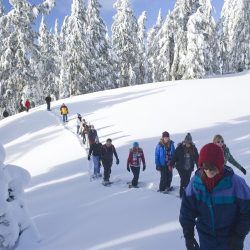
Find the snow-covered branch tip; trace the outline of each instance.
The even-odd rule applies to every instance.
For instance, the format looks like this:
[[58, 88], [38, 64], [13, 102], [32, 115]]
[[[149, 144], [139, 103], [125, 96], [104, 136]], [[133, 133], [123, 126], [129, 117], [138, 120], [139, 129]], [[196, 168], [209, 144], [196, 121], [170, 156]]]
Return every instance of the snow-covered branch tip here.
[[55, 5], [56, 4], [56, 0], [46, 0], [41, 4], [40, 4], [36, 7], [39, 12], [40, 13], [48, 15], [51, 11]]

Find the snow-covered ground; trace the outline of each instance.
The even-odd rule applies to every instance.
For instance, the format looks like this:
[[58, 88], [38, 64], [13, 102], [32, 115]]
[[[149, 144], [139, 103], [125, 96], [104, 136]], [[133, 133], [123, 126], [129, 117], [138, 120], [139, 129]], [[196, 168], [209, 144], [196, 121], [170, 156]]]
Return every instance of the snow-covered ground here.
[[[177, 145], [190, 131], [199, 150], [206, 143], [210, 142], [215, 134], [222, 134], [233, 155], [248, 171], [246, 181], [250, 185], [250, 85], [250, 71], [239, 75], [203, 80], [167, 82], [130, 87], [95, 93], [63, 100], [68, 107], [70, 121], [66, 126], [62, 125], [59, 109], [62, 101], [53, 102], [51, 112], [46, 111], [45, 105], [0, 121], [0, 142], [6, 147], [7, 163], [20, 166], [31, 172], [31, 182], [26, 191], [26, 198], [30, 213], [43, 239], [40, 243], [35, 243], [31, 236], [24, 233], [17, 249], [22, 250], [153, 250], [184, 250], [184, 240], [178, 220], [180, 204], [180, 199], [176, 197], [177, 191], [170, 195], [166, 195], [156, 192], [159, 180], [159, 173], [155, 170], [154, 157], [154, 149], [163, 131], [167, 130]], [[111, 178], [115, 183], [110, 187], [105, 187], [98, 181], [89, 181], [89, 164], [86, 153], [80, 139], [76, 134], [76, 112], [82, 114], [85, 119], [96, 127], [101, 143], [110, 137], [117, 149], [120, 160], [119, 166], [113, 165]], [[141, 189], [128, 189], [126, 183], [131, 180], [132, 174], [126, 171], [126, 161], [129, 149], [134, 140], [139, 142], [145, 154], [148, 169], [140, 174]], [[180, 180], [174, 169], [173, 185], [178, 185]], [[250, 250], [250, 235], [248, 235], [245, 244], [245, 250]], [[242, 176], [240, 172], [234, 168], [235, 172]]]

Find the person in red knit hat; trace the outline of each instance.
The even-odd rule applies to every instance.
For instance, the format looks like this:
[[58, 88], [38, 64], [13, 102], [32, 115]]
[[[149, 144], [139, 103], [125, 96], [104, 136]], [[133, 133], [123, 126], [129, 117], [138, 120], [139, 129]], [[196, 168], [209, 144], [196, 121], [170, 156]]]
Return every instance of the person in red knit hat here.
[[[197, 250], [195, 249], [209, 250], [213, 249], [220, 250], [243, 250], [244, 244], [244, 240], [250, 229], [250, 189], [244, 179], [235, 174], [231, 168], [224, 165], [224, 154], [222, 148], [213, 143], [209, 143], [201, 149], [198, 162], [199, 168], [196, 172], [184, 192], [181, 207], [179, 220], [183, 230], [187, 250]], [[194, 234], [194, 229], [195, 225], [198, 233], [200, 246], [195, 239]]]

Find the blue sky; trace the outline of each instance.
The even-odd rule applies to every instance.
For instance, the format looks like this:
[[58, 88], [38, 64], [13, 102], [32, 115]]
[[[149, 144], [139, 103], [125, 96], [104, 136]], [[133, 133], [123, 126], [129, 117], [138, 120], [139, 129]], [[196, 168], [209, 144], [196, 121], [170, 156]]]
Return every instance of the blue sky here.
[[[168, 11], [173, 9], [176, 0], [130, 0], [134, 11], [137, 17], [145, 10], [147, 13], [147, 20], [146, 27], [149, 28], [155, 24], [158, 13], [160, 8], [162, 9], [162, 13], [164, 17], [167, 15]], [[72, 0], [56, 0], [56, 5], [49, 16], [45, 17], [46, 22], [49, 27], [53, 27], [56, 18], [58, 18], [60, 26], [62, 23], [65, 15], [69, 15], [70, 13]], [[112, 22], [112, 18], [115, 14], [115, 10], [113, 9], [113, 5], [117, 0], [99, 0], [102, 6], [101, 15], [104, 21], [107, 25], [109, 30], [110, 30]], [[224, 0], [211, 0], [214, 7], [214, 15], [217, 20], [220, 15], [221, 10]], [[9, 10], [9, 0], [3, 0], [4, 5], [6, 10]], [[30, 0], [31, 3], [37, 4], [42, 2], [42, 0]], [[88, 0], [84, 0], [85, 4]], [[40, 19], [37, 20], [40, 22]]]

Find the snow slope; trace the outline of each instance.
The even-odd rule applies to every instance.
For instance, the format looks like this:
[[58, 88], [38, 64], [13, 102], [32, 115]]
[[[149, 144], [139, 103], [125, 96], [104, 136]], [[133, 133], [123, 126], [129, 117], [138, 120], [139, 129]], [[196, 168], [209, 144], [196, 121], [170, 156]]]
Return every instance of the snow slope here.
[[[203, 80], [157, 83], [124, 88], [100, 92], [63, 100], [70, 110], [69, 122], [66, 126], [62, 125], [59, 110], [62, 101], [54, 102], [52, 106], [52, 112], [47, 112], [45, 105], [35, 108], [28, 113], [22, 113], [5, 119], [0, 122], [0, 142], [4, 144], [7, 154], [7, 163], [20, 166], [29, 171], [32, 177], [30, 185], [26, 190], [26, 197], [31, 216], [35, 222], [43, 240], [37, 244], [30, 235], [24, 233], [17, 249], [22, 250], [103, 250], [166, 250], [185, 249], [181, 229], [178, 221], [180, 201], [176, 196], [177, 191], [171, 195], [157, 193], [159, 174], [155, 169], [154, 158], [154, 149], [163, 131], [168, 130], [176, 144], [182, 140], [187, 132], [191, 132], [198, 149], [212, 140], [213, 136], [218, 133], [223, 135], [234, 156], [248, 171], [246, 181], [250, 186], [250, 109], [249, 89], [250, 71], [239, 75]], [[104, 187], [97, 181], [89, 182], [89, 163], [86, 157], [86, 152], [79, 137], [75, 133], [77, 112], [81, 113], [85, 119], [95, 125], [102, 143], [110, 137], [117, 149], [121, 165], [113, 165], [111, 178], [115, 183], [110, 187]], [[128, 189], [126, 183], [131, 180], [132, 174], [126, 171], [126, 161], [129, 148], [134, 140], [138, 140], [144, 151], [148, 168], [139, 176], [143, 186], [138, 189]], [[174, 169], [173, 185], [179, 185], [179, 178]], [[250, 234], [245, 241], [245, 250], [250, 250]], [[235, 172], [242, 176], [240, 172], [234, 168]]]

